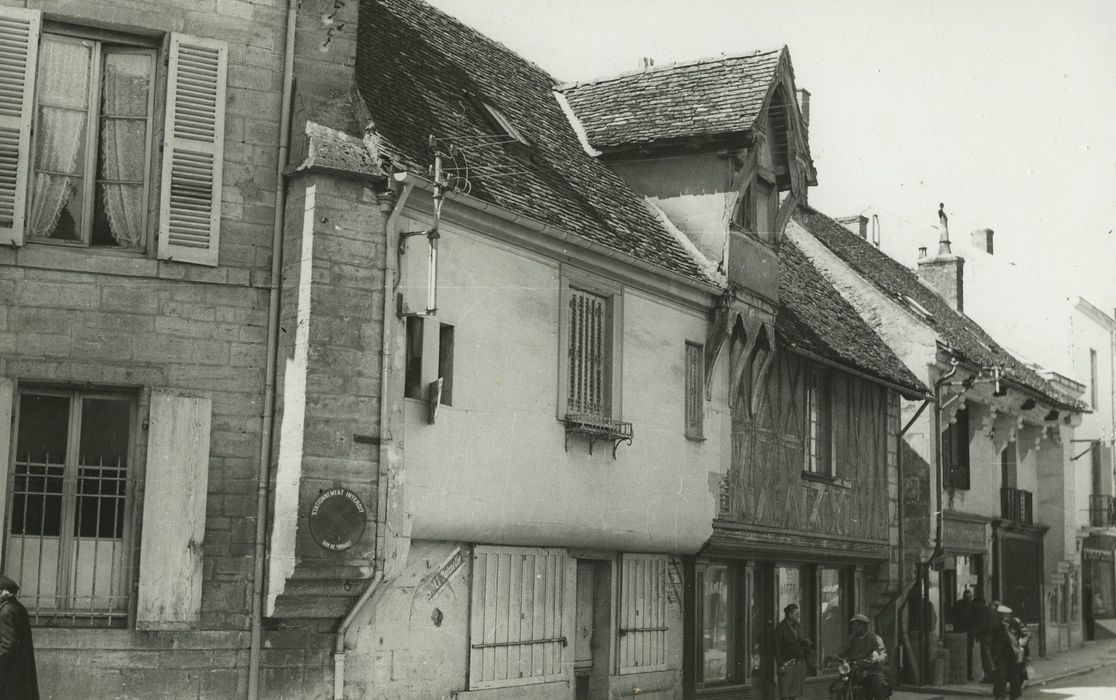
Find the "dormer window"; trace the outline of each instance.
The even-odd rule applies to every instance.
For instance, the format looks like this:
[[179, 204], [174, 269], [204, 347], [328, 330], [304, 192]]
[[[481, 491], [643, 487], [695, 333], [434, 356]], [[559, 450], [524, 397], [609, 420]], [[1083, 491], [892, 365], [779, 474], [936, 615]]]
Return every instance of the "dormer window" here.
[[507, 136], [525, 146], [530, 146], [529, 142], [525, 138], [505, 115], [489, 102], [483, 100], [479, 100], [480, 105], [484, 110], [487, 116], [500, 135]]
[[761, 175], [756, 177], [745, 189], [740, 197], [734, 222], [743, 231], [765, 237], [772, 232], [775, 224], [777, 205], [778, 205], [775, 185]]

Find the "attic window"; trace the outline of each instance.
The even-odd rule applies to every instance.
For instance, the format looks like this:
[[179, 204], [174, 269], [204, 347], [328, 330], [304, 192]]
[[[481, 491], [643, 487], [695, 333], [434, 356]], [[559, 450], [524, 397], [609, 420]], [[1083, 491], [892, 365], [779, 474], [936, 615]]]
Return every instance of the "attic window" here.
[[482, 100], [478, 100], [490, 120], [501, 134], [510, 137], [525, 146], [530, 145], [523, 135], [519, 132], [507, 117], [489, 102]]
[[902, 293], [900, 296], [901, 299], [907, 307], [923, 320], [927, 322], [934, 322], [934, 318], [930, 312], [923, 306], [911, 297]]

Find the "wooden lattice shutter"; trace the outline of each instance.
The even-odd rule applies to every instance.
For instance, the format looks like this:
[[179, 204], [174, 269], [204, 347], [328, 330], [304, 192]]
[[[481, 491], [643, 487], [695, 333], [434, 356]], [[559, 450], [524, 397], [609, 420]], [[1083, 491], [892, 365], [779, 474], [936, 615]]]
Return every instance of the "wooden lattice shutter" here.
[[704, 399], [703, 392], [704, 370], [704, 350], [702, 345], [691, 343], [686, 343], [685, 388], [685, 434], [690, 437], [703, 437], [703, 421]]
[[570, 287], [569, 294], [569, 355], [567, 411], [571, 414], [581, 414], [598, 417], [608, 415], [607, 397], [606, 318], [608, 299], [602, 296]]
[[669, 561], [666, 556], [656, 555], [624, 554], [622, 560], [620, 590], [619, 670], [622, 674], [666, 669], [668, 665], [667, 658], [667, 596], [666, 589]]
[[30, 160], [30, 141], [32, 116], [34, 108], [34, 88], [41, 19], [41, 11], [6, 7], [0, 7], [0, 244], [22, 245], [23, 240]]
[[227, 45], [223, 42], [173, 33], [170, 44], [160, 203], [160, 220], [158, 253], [160, 258], [207, 265], [218, 265], [223, 144], [227, 64]]
[[572, 680], [576, 595], [576, 561], [561, 549], [476, 546], [473, 559], [469, 685], [471, 690]]
[[176, 396], [164, 391], [152, 392], [147, 459], [144, 483], [139, 592], [136, 615], [138, 627], [145, 629], [170, 629], [188, 627], [197, 623], [200, 615], [202, 578], [202, 548], [204, 535], [210, 448], [211, 399]]

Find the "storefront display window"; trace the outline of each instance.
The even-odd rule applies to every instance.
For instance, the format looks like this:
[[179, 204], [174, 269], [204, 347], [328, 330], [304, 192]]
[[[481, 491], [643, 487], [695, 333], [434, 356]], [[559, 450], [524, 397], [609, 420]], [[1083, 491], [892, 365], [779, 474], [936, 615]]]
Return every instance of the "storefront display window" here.
[[698, 572], [701, 612], [701, 636], [699, 641], [701, 654], [701, 682], [706, 683], [728, 682], [735, 666], [733, 613], [735, 606], [733, 572], [730, 565], [709, 563]]
[[825, 659], [836, 655], [846, 635], [847, 621], [853, 613], [850, 603], [851, 593], [843, 583], [842, 569], [821, 568], [818, 573], [820, 597], [818, 648], [818, 655], [823, 664], [821, 668], [830, 668], [834, 664], [825, 664]]

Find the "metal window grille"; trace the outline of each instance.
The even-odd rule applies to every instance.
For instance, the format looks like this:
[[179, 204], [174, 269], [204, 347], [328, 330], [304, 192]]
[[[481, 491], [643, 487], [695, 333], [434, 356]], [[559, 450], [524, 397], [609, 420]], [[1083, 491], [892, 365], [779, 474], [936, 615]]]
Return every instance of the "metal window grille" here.
[[571, 414], [585, 414], [604, 417], [609, 414], [607, 381], [608, 377], [606, 330], [608, 298], [571, 287], [569, 291], [569, 355], [567, 412]]
[[704, 382], [703, 353], [703, 346], [698, 344], [686, 343], [685, 395], [685, 416], [686, 426], [685, 431], [687, 436], [696, 437], [703, 437], [703, 414], [704, 404], [702, 391]]
[[108, 627], [125, 626], [131, 602], [130, 560], [131, 496], [134, 491], [134, 474], [130, 466], [133, 407], [129, 397], [72, 393], [27, 392], [19, 398], [16, 458], [9, 476], [10, 514], [5, 560], [6, 573], [21, 583], [21, 596], [35, 624]]

